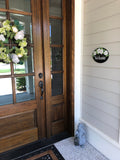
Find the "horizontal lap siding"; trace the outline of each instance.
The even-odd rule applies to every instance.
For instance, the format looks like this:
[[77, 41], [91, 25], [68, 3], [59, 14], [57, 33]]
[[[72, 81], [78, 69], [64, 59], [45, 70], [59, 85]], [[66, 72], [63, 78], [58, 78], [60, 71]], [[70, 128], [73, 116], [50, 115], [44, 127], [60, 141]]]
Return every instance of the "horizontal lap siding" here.
[[97, 119], [95, 118], [97, 117], [95, 117], [89, 113], [87, 111], [86, 113], [84, 109], [83, 118], [84, 120], [89, 122], [91, 125], [96, 126], [98, 127], [95, 127], [105, 134], [108, 135], [108, 136], [116, 141], [118, 141], [118, 130], [113, 129], [111, 126], [109, 126], [106, 124]]
[[119, 56], [120, 55], [119, 51], [120, 53], [120, 42], [115, 42], [111, 43], [102, 43], [98, 44], [94, 45], [96, 44], [91, 45], [87, 45], [85, 46], [84, 44], [84, 55], [91, 55], [91, 54], [95, 48], [97, 48], [99, 46], [103, 46], [104, 44], [104, 47], [108, 49], [110, 54], [110, 56]]
[[93, 77], [91, 76], [92, 77], [88, 76], [83, 76], [83, 84], [91, 87], [107, 91], [111, 92], [115, 94], [118, 94], [119, 97], [120, 94], [120, 82], [116, 81], [113, 81], [100, 78]]
[[[103, 0], [99, 1], [93, 0], [86, 1], [84, 3], [84, 36], [83, 59], [83, 96], [82, 107], [83, 105], [82, 113], [83, 119], [92, 125], [97, 128], [102, 132], [110, 137], [114, 140], [118, 142], [119, 133], [120, 119], [120, 0]], [[96, 63], [92, 58], [92, 51], [98, 47], [103, 47], [107, 48], [110, 54], [108, 61], [102, 64]]]
[[97, 1], [93, 0], [87, 0], [90, 2], [86, 4], [85, 7], [85, 12], [87, 12], [87, 13], [91, 11], [95, 10], [99, 8], [109, 4], [114, 1], [116, 0], [107, 0], [103, 1], [103, 0], [98, 1], [96, 0]]
[[[119, 0], [115, 0], [110, 3], [106, 5], [104, 5], [101, 7], [97, 9], [95, 9], [93, 8], [91, 12], [86, 13], [84, 17], [85, 17], [85, 24], [91, 23], [96, 21], [96, 22], [101, 20], [106, 19], [115, 15], [117, 16], [120, 12], [120, 7], [119, 9], [120, 3], [120, 1]], [[94, 2], [97, 0], [93, 0]], [[86, 2], [89, 3], [89, 2], [90, 1]], [[104, 0], [100, 0], [102, 1]]]

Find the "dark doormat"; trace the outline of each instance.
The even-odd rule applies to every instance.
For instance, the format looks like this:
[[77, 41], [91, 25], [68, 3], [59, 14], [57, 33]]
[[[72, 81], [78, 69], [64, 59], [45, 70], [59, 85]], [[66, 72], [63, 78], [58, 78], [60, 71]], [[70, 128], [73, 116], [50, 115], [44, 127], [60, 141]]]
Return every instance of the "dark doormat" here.
[[37, 150], [33, 152], [23, 156], [19, 158], [14, 159], [17, 160], [65, 160], [57, 149], [54, 145], [53, 145], [43, 148]]

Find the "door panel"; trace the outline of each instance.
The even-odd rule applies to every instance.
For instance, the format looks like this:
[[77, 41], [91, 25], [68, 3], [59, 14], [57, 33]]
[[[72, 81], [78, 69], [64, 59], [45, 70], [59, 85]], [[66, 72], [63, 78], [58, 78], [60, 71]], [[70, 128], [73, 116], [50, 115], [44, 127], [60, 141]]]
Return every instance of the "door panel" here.
[[26, 130], [32, 128], [34, 128], [36, 125], [34, 120], [35, 118], [35, 111], [29, 111], [27, 112], [21, 113], [10, 116], [4, 117], [0, 119], [0, 129], [1, 127], [0, 137], [6, 136], [12, 134], [16, 133], [17, 132], [21, 132], [19, 131]]
[[[13, 20], [16, 19], [20, 21], [24, 26], [25, 34], [28, 40], [28, 53], [29, 57], [24, 63], [16, 65], [12, 63], [7, 65], [0, 62], [2, 69], [0, 67], [0, 84], [2, 84], [0, 90], [0, 126], [1, 130], [0, 137], [0, 153], [7, 150], [47, 137], [48, 138], [55, 135], [60, 133], [66, 130], [67, 117], [66, 96], [66, 25], [65, 0], [20, 0], [22, 1], [14, 0], [5, 0], [0, 2], [0, 13], [2, 20], [9, 19]], [[7, 40], [5, 46], [14, 46], [14, 44]], [[40, 83], [43, 83], [42, 88]], [[43, 76], [38, 76], [41, 74]], [[7, 87], [5, 90], [6, 85]]]
[[38, 132], [37, 128], [31, 128], [33, 129], [26, 130], [19, 132], [18, 132], [14, 134], [12, 134], [8, 136], [0, 138], [0, 153], [6, 151], [20, 146], [23, 145], [36, 141], [38, 138], [37, 139], [38, 133]]

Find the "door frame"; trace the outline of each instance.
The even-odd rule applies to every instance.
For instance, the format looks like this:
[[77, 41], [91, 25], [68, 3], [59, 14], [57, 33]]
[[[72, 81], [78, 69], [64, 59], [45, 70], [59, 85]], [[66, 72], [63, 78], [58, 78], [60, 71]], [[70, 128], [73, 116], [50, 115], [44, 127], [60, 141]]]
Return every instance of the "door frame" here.
[[66, 14], [67, 19], [67, 23], [66, 25], [70, 27], [68, 28], [67, 29], [66, 37], [69, 37], [66, 39], [67, 43], [67, 58], [69, 58], [67, 62], [67, 77], [68, 81], [67, 90], [67, 105], [68, 121], [68, 130], [71, 135], [74, 136], [74, 89], [75, 91], [74, 84], [74, 69], [75, 69], [74, 65], [75, 49], [75, 0], [67, 0], [66, 10], [67, 16]]

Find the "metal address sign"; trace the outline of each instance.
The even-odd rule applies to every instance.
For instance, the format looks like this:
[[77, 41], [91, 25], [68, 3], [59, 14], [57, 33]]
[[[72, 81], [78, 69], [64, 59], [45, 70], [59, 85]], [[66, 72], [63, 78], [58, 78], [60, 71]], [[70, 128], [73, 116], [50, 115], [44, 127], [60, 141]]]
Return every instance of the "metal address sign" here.
[[107, 49], [102, 47], [95, 49], [92, 54], [93, 59], [97, 62], [99, 63], [103, 63], [107, 61], [109, 57], [109, 53]]

